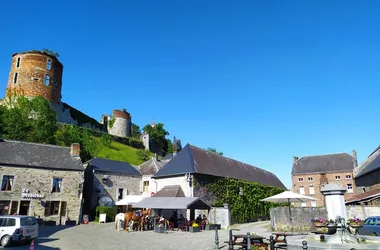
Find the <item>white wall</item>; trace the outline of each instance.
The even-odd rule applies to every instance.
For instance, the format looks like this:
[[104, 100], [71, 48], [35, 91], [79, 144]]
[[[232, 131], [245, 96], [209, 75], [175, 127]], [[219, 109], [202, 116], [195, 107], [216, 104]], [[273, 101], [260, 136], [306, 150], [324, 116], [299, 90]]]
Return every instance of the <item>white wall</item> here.
[[157, 183], [157, 191], [161, 190], [163, 187], [167, 186], [176, 185], [180, 185], [186, 197], [193, 197], [193, 191], [191, 187], [190, 189], [189, 183], [186, 179], [186, 177], [184, 176], [181, 176], [177, 177], [165, 178], [159, 179], [155, 179]]
[[[151, 178], [152, 175], [143, 175], [142, 180], [143, 181], [139, 184], [141, 185], [142, 196], [146, 197], [150, 197], [152, 192], [156, 193], [158, 191], [157, 186], [157, 181]], [[149, 181], [149, 183], [148, 192], [144, 191], [143, 182], [145, 181]]]

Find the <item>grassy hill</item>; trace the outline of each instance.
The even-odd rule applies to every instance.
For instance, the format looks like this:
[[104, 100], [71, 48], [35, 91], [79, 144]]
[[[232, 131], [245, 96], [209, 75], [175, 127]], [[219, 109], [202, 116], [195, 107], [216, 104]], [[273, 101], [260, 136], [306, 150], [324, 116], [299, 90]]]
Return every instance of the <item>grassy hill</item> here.
[[[98, 153], [96, 153], [96, 157], [109, 159], [111, 160], [122, 161], [130, 163], [132, 165], [136, 166], [141, 164], [145, 161], [138, 156], [138, 149], [129, 146], [116, 142], [111, 142], [111, 146], [105, 145], [99, 140], [98, 141], [97, 145], [98, 151]], [[149, 153], [152, 158], [153, 154], [154, 153]]]

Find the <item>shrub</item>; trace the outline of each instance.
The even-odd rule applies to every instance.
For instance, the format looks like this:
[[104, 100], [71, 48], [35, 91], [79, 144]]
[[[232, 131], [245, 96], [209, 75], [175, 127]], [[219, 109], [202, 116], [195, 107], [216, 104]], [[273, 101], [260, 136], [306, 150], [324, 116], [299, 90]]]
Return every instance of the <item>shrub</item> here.
[[106, 214], [106, 221], [114, 221], [116, 216], [117, 212], [116, 206], [111, 207], [105, 206], [97, 206], [96, 208], [96, 212], [95, 221], [98, 222], [99, 220], [99, 214]]

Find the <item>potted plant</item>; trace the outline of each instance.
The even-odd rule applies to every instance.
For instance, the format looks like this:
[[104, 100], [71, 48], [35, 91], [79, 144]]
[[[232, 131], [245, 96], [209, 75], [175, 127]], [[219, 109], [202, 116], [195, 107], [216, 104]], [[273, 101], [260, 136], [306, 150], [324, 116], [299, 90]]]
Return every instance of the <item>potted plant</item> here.
[[165, 228], [163, 224], [159, 224], [155, 226], [154, 231], [154, 232], [159, 233], [165, 233]]
[[194, 232], [192, 233], [196, 232], [200, 232], [201, 230], [199, 229], [201, 229], [197, 223], [195, 222], [193, 222], [191, 226], [189, 228], [189, 232]]
[[328, 223], [329, 225], [329, 220], [326, 218], [323, 217], [319, 218], [312, 218], [311, 221], [314, 225], [314, 226], [318, 228], [321, 227], [327, 227]]
[[358, 228], [362, 227], [364, 222], [363, 220], [359, 218], [354, 217], [349, 219], [348, 218], [348, 223], [350, 227], [354, 228]]

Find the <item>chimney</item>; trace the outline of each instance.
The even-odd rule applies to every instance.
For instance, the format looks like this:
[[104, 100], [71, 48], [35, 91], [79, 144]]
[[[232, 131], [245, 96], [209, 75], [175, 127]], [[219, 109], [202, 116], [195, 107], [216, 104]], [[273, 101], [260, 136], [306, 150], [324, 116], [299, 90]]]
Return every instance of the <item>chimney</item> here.
[[297, 162], [299, 158], [295, 156], [293, 158], [293, 163], [297, 163]]
[[70, 153], [72, 157], [80, 157], [80, 144], [78, 143], [73, 143], [71, 144]]
[[353, 160], [354, 170], [358, 165], [357, 158], [357, 154], [355, 150], [352, 151]]

